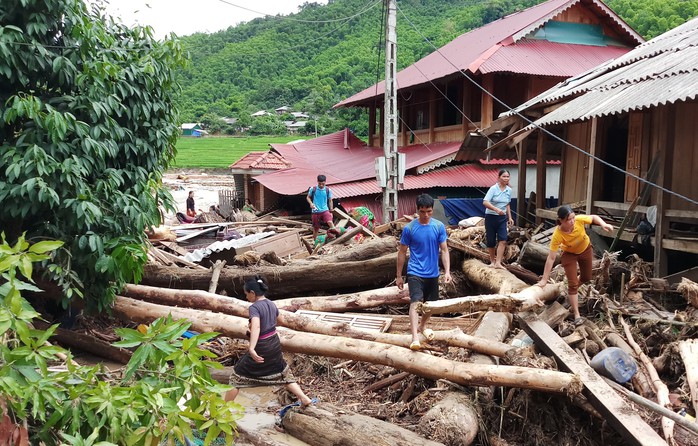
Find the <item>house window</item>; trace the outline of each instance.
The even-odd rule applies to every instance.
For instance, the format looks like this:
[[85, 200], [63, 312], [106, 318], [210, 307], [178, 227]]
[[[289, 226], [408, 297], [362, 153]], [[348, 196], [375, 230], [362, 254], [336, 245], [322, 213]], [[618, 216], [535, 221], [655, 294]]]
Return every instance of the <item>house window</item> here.
[[427, 128], [427, 127], [424, 110], [417, 110], [416, 115], [416, 119], [415, 130], [418, 130]]

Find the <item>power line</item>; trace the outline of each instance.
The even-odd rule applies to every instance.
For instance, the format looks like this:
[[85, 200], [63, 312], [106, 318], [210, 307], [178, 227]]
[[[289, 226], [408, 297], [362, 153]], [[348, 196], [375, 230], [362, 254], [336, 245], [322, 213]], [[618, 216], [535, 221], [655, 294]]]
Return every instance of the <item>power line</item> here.
[[[649, 185], [669, 194], [694, 204], [698, 205], [698, 201], [659, 185], [616, 166], [586, 151], [556, 135], [543, 127], [538, 125], [505, 103], [493, 94], [479, 84], [444, 55], [413, 23], [398, 6], [400, 12], [410, 25], [439, 55], [460, 73], [470, 82], [512, 113], [515, 114], [530, 125], [545, 133], [554, 139], [603, 164], [641, 182]], [[434, 85], [421, 71], [419, 72]]]
[[[320, 24], [340, 22], [352, 19], [366, 11], [362, 11], [354, 15], [346, 17], [336, 19], [326, 20], [310, 20], [298, 19], [293, 17], [287, 16], [282, 16], [281, 19], [292, 21], [309, 24], [314, 24], [312, 23]], [[233, 3], [226, 0], [217, 0], [223, 3], [235, 7], [267, 17], [274, 17], [274, 15], [261, 12], [242, 6]], [[382, 0], [375, 0], [372, 5], [367, 3], [367, 10], [379, 3], [382, 3]]]

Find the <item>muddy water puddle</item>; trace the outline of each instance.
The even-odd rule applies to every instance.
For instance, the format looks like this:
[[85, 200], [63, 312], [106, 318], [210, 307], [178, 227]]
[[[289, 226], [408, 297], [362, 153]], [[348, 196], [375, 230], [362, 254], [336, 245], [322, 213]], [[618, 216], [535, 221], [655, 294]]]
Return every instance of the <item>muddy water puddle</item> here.
[[242, 388], [239, 394], [235, 401], [245, 408], [245, 413], [242, 419], [238, 421], [239, 429], [260, 434], [277, 443], [290, 446], [310, 446], [309, 444], [276, 429], [275, 424], [277, 417], [276, 413], [283, 407], [279, 404], [277, 395], [274, 393], [275, 387], [259, 387], [257, 388]]

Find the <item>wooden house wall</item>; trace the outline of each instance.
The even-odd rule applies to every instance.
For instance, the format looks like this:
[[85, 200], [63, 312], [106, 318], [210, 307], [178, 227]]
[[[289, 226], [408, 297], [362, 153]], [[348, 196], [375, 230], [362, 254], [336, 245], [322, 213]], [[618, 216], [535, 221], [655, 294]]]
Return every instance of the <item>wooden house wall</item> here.
[[600, 25], [602, 26], [604, 34], [619, 40], [625, 40], [628, 38], [620, 34], [615, 30], [604, 24], [599, 23], [599, 16], [589, 9], [585, 7], [580, 3], [579, 3], [554, 17], [554, 20], [559, 21], [585, 24]]
[[[674, 145], [671, 174], [671, 190], [695, 200], [698, 199], [698, 183], [695, 178], [698, 167], [698, 102], [679, 103], [675, 105], [675, 113], [670, 114], [675, 116], [675, 122], [669, 122], [670, 127], [674, 133]], [[669, 199], [669, 209], [698, 211], [698, 206], [678, 197], [671, 195]]]
[[[562, 165], [561, 180], [559, 196], [560, 203], [570, 203], [584, 200], [586, 196], [589, 157], [570, 147], [565, 147], [562, 152]], [[589, 149], [591, 140], [590, 136], [591, 126], [591, 122], [587, 121], [584, 122], [567, 125], [565, 140], [580, 148]]]

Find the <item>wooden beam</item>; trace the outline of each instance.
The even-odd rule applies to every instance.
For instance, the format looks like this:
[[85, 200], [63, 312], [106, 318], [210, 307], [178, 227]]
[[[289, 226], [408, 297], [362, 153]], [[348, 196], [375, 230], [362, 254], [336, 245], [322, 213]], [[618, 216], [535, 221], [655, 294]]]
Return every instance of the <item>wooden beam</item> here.
[[368, 146], [373, 147], [375, 137], [376, 127], [376, 108], [375, 104], [369, 107], [369, 121], [368, 142]]
[[[547, 159], [545, 148], [545, 144], [546, 134], [542, 130], [538, 130], [536, 157], [537, 162], [536, 167], [536, 209], [544, 209], [546, 201], [547, 167], [546, 163]], [[542, 219], [537, 217], [535, 223], [539, 225], [542, 221]]]
[[664, 277], [665, 280], [671, 285], [679, 283], [683, 277], [698, 283], [698, 266], [692, 268], [675, 273]]
[[[675, 138], [675, 127], [676, 107], [673, 103], [664, 107], [662, 131], [665, 135], [660, 136], [664, 143], [660, 153], [661, 158], [659, 164], [659, 176], [657, 183], [664, 188], [671, 189]], [[654, 267], [653, 271], [655, 277], [661, 277], [668, 274], [668, 257], [663, 242], [666, 238], [669, 232], [669, 220], [665, 215], [665, 209], [670, 202], [669, 195], [658, 189], [656, 202], [657, 210], [657, 214], [655, 228], [655, 235], [661, 241], [654, 251]]]
[[176, 242], [180, 243], [188, 240], [202, 235], [211, 232], [216, 232], [219, 228], [217, 225], [216, 226], [203, 229], [184, 236], [176, 238]]
[[429, 100], [429, 124], [428, 143], [433, 143], [435, 138], [435, 134], [437, 109], [437, 101], [436, 92], [434, 89], [430, 89]]
[[625, 401], [578, 355], [544, 322], [534, 316], [522, 320], [524, 330], [534, 341], [537, 347], [547, 355], [554, 357], [560, 368], [576, 375], [580, 378], [584, 387], [583, 393], [596, 409], [604, 415], [605, 420], [618, 432], [622, 435], [628, 444], [639, 445], [666, 445], [666, 443], [635, 411], [629, 410]]
[[[694, 240], [683, 240], [668, 238], [664, 238], [662, 241], [662, 248], [672, 250], [681, 251], [698, 254], [698, 239]], [[598, 226], [594, 225], [590, 228], [595, 232], [606, 237], [615, 237], [618, 232], [615, 228], [609, 232], [604, 231]], [[626, 232], [623, 232], [620, 237], [621, 240], [628, 241], [632, 241], [634, 234]], [[650, 245], [656, 247], [656, 236], [650, 236]]]
[[587, 214], [593, 214], [593, 203], [596, 192], [595, 163], [595, 159], [591, 157], [596, 155], [596, 149], [598, 125], [598, 117], [593, 117], [591, 121], [590, 140], [589, 155], [588, 164], [587, 187], [586, 196], [587, 200], [586, 211]]
[[492, 95], [494, 91], [494, 79], [493, 74], [484, 74], [482, 77], [482, 88], [488, 92], [482, 91], [481, 96], [481, 129], [484, 129], [490, 126], [493, 120], [493, 99]]
[[526, 179], [527, 167], [526, 163], [527, 153], [527, 144], [523, 143], [519, 143], [517, 147], [517, 152], [519, 156], [517, 193], [517, 224], [521, 227], [525, 226], [526, 218], [526, 205], [525, 201], [526, 195]]

